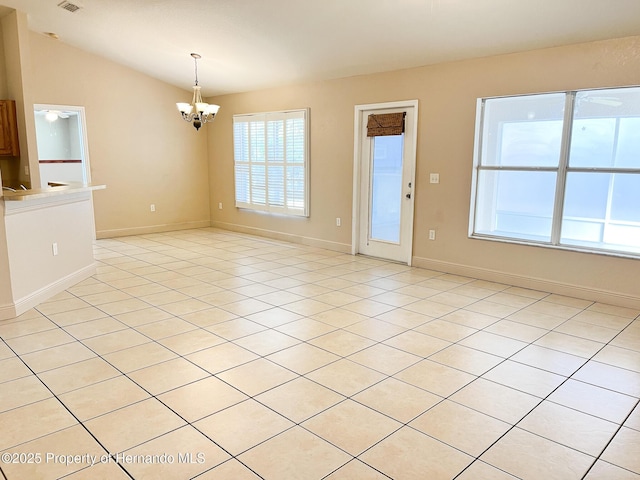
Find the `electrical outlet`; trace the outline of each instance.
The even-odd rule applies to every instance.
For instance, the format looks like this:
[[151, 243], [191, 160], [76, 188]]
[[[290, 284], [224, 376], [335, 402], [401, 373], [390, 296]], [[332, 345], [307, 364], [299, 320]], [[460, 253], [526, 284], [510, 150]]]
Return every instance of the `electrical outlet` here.
[[429, 240], [435, 240], [436, 238], [436, 231], [434, 230], [429, 230]]
[[156, 210], [155, 204], [151, 204], [150, 206], [150, 210], [151, 212], [155, 212]]
[[29, 171], [29, 167], [30, 166], [26, 165], [24, 167], [24, 172], [25, 176], [29, 176], [30, 172]]
[[223, 203], [221, 202], [218, 203], [218, 207], [221, 211], [223, 208]]
[[58, 254], [58, 247], [57, 242], [54, 242], [52, 245], [52, 252], [53, 256], [57, 256]]
[[341, 219], [340, 217], [336, 217], [336, 226], [339, 227], [341, 226]]
[[438, 184], [439, 182], [439, 174], [437, 173], [431, 173], [430, 176], [430, 183], [433, 184]]

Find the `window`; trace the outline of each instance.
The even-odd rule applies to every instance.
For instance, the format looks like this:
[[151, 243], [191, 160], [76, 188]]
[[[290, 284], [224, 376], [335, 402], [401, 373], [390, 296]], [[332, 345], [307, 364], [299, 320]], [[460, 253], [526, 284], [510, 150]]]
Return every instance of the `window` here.
[[479, 99], [470, 230], [470, 236], [636, 255], [640, 255], [640, 86], [613, 89], [591, 90], [486, 99]]
[[233, 120], [235, 179], [235, 195], [237, 207], [291, 215], [308, 216], [308, 109], [301, 110], [243, 115], [234, 115]]

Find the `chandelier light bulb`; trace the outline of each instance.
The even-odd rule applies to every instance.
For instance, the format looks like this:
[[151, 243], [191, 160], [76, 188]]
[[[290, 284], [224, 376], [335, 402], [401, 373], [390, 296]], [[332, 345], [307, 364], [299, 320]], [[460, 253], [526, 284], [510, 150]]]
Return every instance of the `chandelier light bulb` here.
[[193, 124], [194, 128], [198, 131], [203, 124], [213, 121], [220, 107], [218, 105], [208, 104], [202, 100], [201, 92], [201, 88], [198, 83], [197, 60], [202, 57], [196, 53], [191, 53], [191, 57], [194, 58], [195, 68], [195, 82], [193, 86], [193, 97], [191, 103], [178, 102], [176, 105], [183, 119]]

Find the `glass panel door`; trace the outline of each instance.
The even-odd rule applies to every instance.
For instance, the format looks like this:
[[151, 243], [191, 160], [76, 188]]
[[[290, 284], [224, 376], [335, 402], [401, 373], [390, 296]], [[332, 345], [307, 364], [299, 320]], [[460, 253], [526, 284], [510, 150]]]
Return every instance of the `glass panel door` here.
[[404, 135], [398, 135], [373, 137], [373, 151], [370, 196], [370, 226], [369, 239], [399, 244], [400, 240], [402, 187], [403, 179], [403, 155]]
[[[356, 156], [356, 181], [354, 198], [356, 210], [354, 253], [411, 264], [412, 250], [414, 200], [412, 187], [415, 180], [417, 101], [384, 103], [357, 107], [358, 134]], [[403, 134], [368, 137], [368, 117], [373, 114], [381, 115], [391, 113], [404, 113], [405, 129]]]

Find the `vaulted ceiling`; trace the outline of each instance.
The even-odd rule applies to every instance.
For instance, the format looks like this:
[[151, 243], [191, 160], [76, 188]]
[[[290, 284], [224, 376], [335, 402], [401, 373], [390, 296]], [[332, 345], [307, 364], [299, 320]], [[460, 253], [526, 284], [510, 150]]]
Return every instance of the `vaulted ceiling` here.
[[191, 51], [203, 55], [198, 65], [199, 80], [206, 96], [259, 89], [301, 82], [365, 74], [478, 57], [640, 34], [640, 0], [250, 0], [68, 0], [79, 8], [74, 13], [60, 6], [61, 0], [0, 0], [0, 4], [26, 12], [30, 30], [57, 34], [60, 41], [107, 58], [188, 90], [193, 83], [194, 67]]

